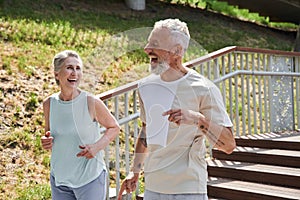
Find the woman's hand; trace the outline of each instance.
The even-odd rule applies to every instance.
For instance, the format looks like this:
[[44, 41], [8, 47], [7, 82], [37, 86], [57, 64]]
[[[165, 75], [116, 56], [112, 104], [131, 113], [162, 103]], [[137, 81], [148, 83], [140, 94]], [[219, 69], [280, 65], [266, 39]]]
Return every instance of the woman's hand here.
[[86, 157], [88, 159], [94, 158], [99, 151], [104, 149], [108, 144], [109, 146], [110, 140], [109, 138], [105, 133], [97, 142], [93, 144], [81, 145], [78, 147], [83, 150], [81, 151], [77, 154], [77, 157]]
[[80, 145], [79, 148], [83, 150], [81, 151], [75, 156], [80, 157], [87, 157], [85, 158], [90, 159], [94, 158], [99, 151], [99, 147], [98, 149], [96, 144], [90, 144], [88, 145]]
[[46, 150], [51, 150], [52, 148], [53, 141], [53, 137], [51, 135], [50, 131], [47, 131], [44, 136], [41, 137], [42, 147]]

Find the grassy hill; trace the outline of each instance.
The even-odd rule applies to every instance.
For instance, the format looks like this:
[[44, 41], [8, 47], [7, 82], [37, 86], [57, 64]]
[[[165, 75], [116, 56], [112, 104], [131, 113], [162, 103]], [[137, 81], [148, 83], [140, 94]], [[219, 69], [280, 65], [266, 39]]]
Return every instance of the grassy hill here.
[[168, 18], [179, 18], [188, 24], [192, 39], [201, 49], [200, 54], [214, 51], [224, 47], [233, 45], [291, 51], [296, 34], [296, 30], [284, 30], [272, 28], [252, 22], [239, 20], [208, 10], [181, 5], [170, 4], [163, 1], [153, 0], [147, 0], [146, 11], [134, 11], [127, 8], [123, 0], [86, 0], [82, 1], [60, 0], [49, 1], [45, 0], [0, 0], [0, 105], [1, 109], [0, 122], [0, 199], [50, 199], [49, 176], [49, 153], [42, 150], [40, 143], [40, 137], [43, 133], [43, 119], [41, 105], [43, 99], [58, 89], [55, 83], [51, 66], [51, 60], [56, 53], [65, 49], [74, 49], [80, 53], [86, 65], [84, 69], [88, 80], [84, 87], [91, 89], [96, 94], [118, 86], [138, 79], [147, 74], [147, 58], [142, 49], [143, 43], [131, 49], [123, 36], [133, 35], [137, 37], [137, 32], [146, 31], [158, 20]]

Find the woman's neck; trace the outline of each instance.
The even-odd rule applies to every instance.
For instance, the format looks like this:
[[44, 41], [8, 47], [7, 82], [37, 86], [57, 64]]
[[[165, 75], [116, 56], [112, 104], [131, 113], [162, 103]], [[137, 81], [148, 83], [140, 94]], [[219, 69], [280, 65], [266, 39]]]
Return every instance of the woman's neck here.
[[59, 95], [60, 100], [65, 101], [69, 101], [77, 97], [81, 92], [79, 89], [77, 89], [70, 91], [64, 90], [62, 89]]

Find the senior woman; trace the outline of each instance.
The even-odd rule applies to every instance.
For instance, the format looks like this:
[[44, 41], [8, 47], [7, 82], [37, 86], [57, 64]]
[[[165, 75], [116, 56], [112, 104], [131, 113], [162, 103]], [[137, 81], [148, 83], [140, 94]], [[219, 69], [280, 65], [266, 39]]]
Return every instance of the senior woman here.
[[[83, 75], [83, 64], [81, 59], [77, 52], [70, 50], [65, 50], [54, 56], [53, 63], [55, 80], [59, 87], [60, 91], [51, 95], [44, 100], [43, 107], [45, 122], [45, 135], [41, 139], [43, 148], [47, 150], [51, 150], [51, 162], [50, 178], [52, 199], [59, 200], [101, 200], [106, 198], [106, 168], [103, 156], [103, 150], [120, 132], [119, 124], [102, 101], [86, 91], [79, 88], [79, 84]], [[100, 134], [100, 125], [106, 128], [105, 134]]]

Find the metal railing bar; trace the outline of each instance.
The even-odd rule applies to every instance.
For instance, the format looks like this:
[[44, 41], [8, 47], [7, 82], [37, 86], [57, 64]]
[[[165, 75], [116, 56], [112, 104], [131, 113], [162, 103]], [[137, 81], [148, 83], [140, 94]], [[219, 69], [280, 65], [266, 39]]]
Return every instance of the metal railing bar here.
[[[256, 82], [255, 78], [252, 78], [252, 87], [253, 93], [252, 91], [253, 99], [252, 97], [253, 101], [253, 117], [254, 133], [257, 133], [257, 116], [256, 101]], [[255, 60], [253, 52], [251, 55], [252, 69], [253, 72], [255, 68]]]
[[[234, 78], [235, 88], [234, 86], [235, 96], [235, 101], [236, 99], [235, 106], [235, 116], [236, 116], [235, 118], [236, 124], [239, 124], [239, 105], [238, 88], [238, 79], [236, 75]], [[237, 54], [234, 54], [234, 70], [237, 70], [238, 69], [237, 62]], [[237, 136], [240, 136], [240, 126], [236, 126], [236, 131], [235, 131]]]
[[[251, 110], [250, 95], [250, 79], [249, 75], [246, 76], [247, 96], [247, 109], [248, 125], [247, 123], [248, 127], [248, 133], [251, 134]], [[246, 57], [246, 70], [249, 70], [249, 55], [247, 52]]]
[[[259, 108], [259, 120], [260, 128], [261, 132], [260, 130], [261, 133], [263, 129], [263, 121], [262, 112], [263, 114], [262, 109], [262, 93], [261, 95], [262, 91], [261, 83], [262, 81], [261, 76], [258, 76], [258, 99], [259, 103], [258, 101], [259, 105], [258, 104]], [[258, 68], [259, 70], [261, 66], [260, 63], [260, 54], [258, 54]]]
[[[233, 107], [233, 102], [231, 101], [232, 97], [232, 79], [230, 79], [232, 78], [228, 79], [229, 83], [229, 95], [230, 103], [229, 101], [230, 106], [229, 115], [232, 120], [233, 118], [233, 109], [232, 111]], [[231, 54], [228, 54], [228, 66], [230, 73], [232, 70], [231, 65], [232, 67], [231, 60]]]
[[258, 71], [241, 70], [237, 70], [237, 71], [227, 74], [222, 77], [212, 81], [216, 84], [221, 82], [227, 79], [240, 75], [248, 75], [259, 76], [257, 75], [264, 76], [287, 76], [296, 77], [300, 77], [300, 73], [294, 72], [276, 72]]
[[[132, 114], [118, 120], [118, 122], [120, 126], [127, 123], [131, 121], [139, 118], [140, 114], [140, 113], [137, 112], [137, 113]], [[101, 127], [100, 130], [100, 132], [104, 132], [106, 129], [105, 127]]]
[[[267, 77], [265, 76], [263, 76], [264, 93], [264, 111], [265, 117], [264, 115], [265, 121], [265, 132], [269, 132], [268, 119], [269, 119], [268, 116], [268, 110], [267, 95], [268, 95], [267, 92]], [[266, 56], [264, 53], [263, 58], [263, 67], [264, 71], [268, 70], [266, 69], [267, 65], [266, 60]]]
[[[245, 80], [244, 75], [241, 75], [241, 95], [242, 105], [245, 105], [245, 98], [243, 98], [245, 94], [244, 84]], [[242, 132], [245, 133], [246, 129], [246, 123], [245, 112], [242, 112]], [[243, 54], [240, 54], [240, 65], [242, 70], [243, 70], [244, 66]]]
[[[116, 160], [116, 164], [115, 162], [116, 169], [120, 169], [120, 148], [119, 143], [120, 145], [119, 141], [120, 139], [119, 134], [115, 139], [115, 150], [116, 150], [115, 154]], [[119, 100], [118, 96], [116, 96], [114, 97], [115, 107], [115, 116], [118, 121], [119, 119]], [[116, 194], [117, 194], [120, 188], [120, 174], [118, 173], [116, 173]]]
[[[130, 146], [129, 139], [130, 133], [129, 128], [129, 124], [127, 123], [125, 123], [125, 149], [128, 150]], [[125, 117], [127, 117], [129, 113], [129, 109], [128, 108], [129, 106], [128, 93], [125, 93], [125, 99], [124, 103], [125, 109]], [[129, 172], [129, 167], [130, 169], [129, 163], [130, 165], [129, 158], [129, 151], [126, 151], [125, 154], [125, 160], [126, 176]]]
[[[296, 81], [296, 97], [295, 95], [296, 100], [296, 104], [297, 118], [297, 123], [298, 127], [296, 128], [296, 125], [294, 129], [300, 129], [300, 79], [299, 79], [297, 80]], [[295, 67], [294, 71], [300, 73], [300, 58], [295, 58]], [[297, 66], [299, 67], [296, 67]]]

